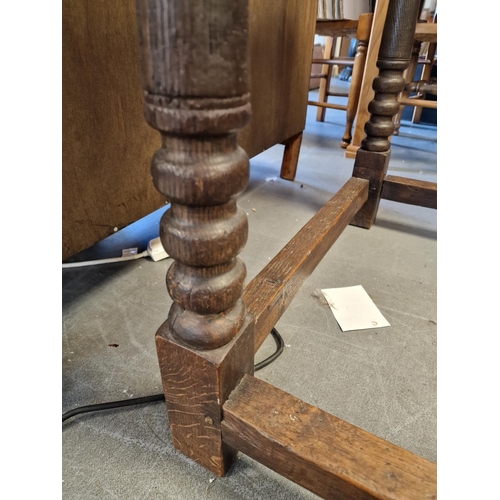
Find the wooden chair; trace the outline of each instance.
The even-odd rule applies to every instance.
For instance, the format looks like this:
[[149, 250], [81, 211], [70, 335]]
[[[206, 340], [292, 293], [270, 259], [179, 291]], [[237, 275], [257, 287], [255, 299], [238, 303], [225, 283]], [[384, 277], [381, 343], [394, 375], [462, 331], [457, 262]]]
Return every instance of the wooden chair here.
[[[402, 106], [394, 120], [397, 125], [396, 132], [399, 127], [399, 122], [404, 106], [409, 105], [433, 108], [437, 107], [437, 101], [421, 99], [417, 100], [410, 99], [407, 95], [411, 92], [418, 89], [424, 93], [430, 93], [438, 90], [429, 82], [425, 87], [422, 83], [421, 88], [412, 85], [413, 77], [418, 60], [419, 49], [422, 42], [437, 43], [437, 22], [435, 23], [417, 23], [414, 33], [414, 39], [409, 69], [405, 73], [405, 82], [408, 86], [406, 87], [398, 98]], [[376, 65], [376, 59], [371, 53], [371, 58], [367, 57], [362, 83], [362, 87], [359, 92], [359, 99], [355, 117], [354, 130], [353, 136], [350, 143], [346, 148], [345, 156], [349, 158], [355, 158], [357, 152], [366, 133], [365, 126], [369, 118], [368, 106], [374, 95], [372, 88], [372, 82], [378, 73], [378, 69]], [[385, 16], [382, 12], [377, 19], [381, 22], [385, 23]], [[380, 0], [377, 0], [376, 7], [382, 8], [383, 6], [378, 4]], [[434, 54], [429, 53], [429, 58], [434, 59]], [[372, 37], [375, 36], [373, 31], [372, 27]]]
[[[373, 13], [370, 18], [365, 15], [358, 20], [363, 23], [370, 22], [369, 26], [359, 26], [359, 33], [354, 34], [358, 28], [358, 21], [350, 21], [340, 20], [328, 21], [318, 20], [316, 24], [316, 34], [325, 35], [332, 33], [338, 36], [355, 36], [359, 42], [355, 58], [356, 70], [354, 69], [348, 94], [341, 94], [348, 97], [347, 105], [338, 105], [327, 103], [328, 96], [334, 94], [329, 92], [329, 86], [331, 71], [330, 64], [323, 66], [322, 71], [323, 79], [320, 83], [318, 101], [308, 101], [308, 105], [318, 106], [317, 121], [324, 121], [326, 108], [346, 110], [346, 125], [341, 144], [342, 148], [348, 148], [352, 141], [352, 133], [353, 125], [361, 120], [364, 124], [368, 118], [367, 104], [373, 97], [372, 82], [377, 73], [376, 62], [387, 11], [389, 0], [377, 0], [373, 9]], [[325, 59], [330, 55], [333, 45], [328, 40], [325, 49]], [[331, 64], [339, 64], [338, 60]]]
[[[398, 135], [400, 127], [402, 114], [406, 106], [413, 106], [414, 110], [412, 122], [417, 124], [420, 120], [421, 112], [423, 108], [437, 109], [437, 100], [426, 99], [426, 94], [431, 94], [437, 97], [437, 80], [431, 80], [432, 70], [437, 62], [436, 56], [437, 50], [437, 19], [435, 16], [432, 23], [418, 23], [415, 35], [415, 39], [409, 66], [405, 72], [405, 87], [398, 99], [401, 105], [398, 113], [395, 118], [395, 128], [394, 135]], [[418, 65], [423, 65], [422, 73], [416, 82], [415, 76]], [[425, 42], [426, 48], [421, 57], [422, 46]]]
[[[368, 135], [356, 159], [353, 176], [244, 289], [245, 265], [237, 256], [246, 243], [247, 223], [245, 213], [236, 206], [236, 198], [247, 186], [249, 162], [245, 151], [237, 146], [237, 133], [251, 117], [246, 68], [247, 0], [221, 0], [212, 4], [217, 11], [205, 13], [203, 1], [161, 0], [137, 3], [145, 120], [162, 134], [162, 148], [155, 153], [152, 164], [153, 184], [172, 202], [161, 223], [161, 240], [174, 261], [167, 274], [167, 288], [174, 302], [166, 320], [155, 337], [173, 443], [178, 450], [219, 476], [227, 473], [237, 449], [324, 498], [436, 499], [436, 465], [366, 432], [253, 377], [253, 357], [304, 281], [350, 222], [367, 227], [382, 194], [393, 193], [393, 199], [412, 203], [422, 190], [412, 185], [401, 188], [384, 178], [390, 156], [388, 136], [393, 132], [392, 118], [398, 110], [397, 96], [405, 84], [402, 73], [408, 64], [417, 9], [419, 0], [391, 0], [379, 58], [380, 76], [373, 82], [376, 93], [370, 109], [375, 114], [367, 126]], [[186, 53], [194, 63], [185, 71]], [[210, 18], [212, 23], [198, 23], [202, 15]]]
[[[365, 66], [367, 50], [373, 18], [373, 14], [368, 13], [360, 15], [359, 20], [317, 20], [315, 33], [326, 37], [324, 59], [313, 59], [313, 64], [323, 64], [321, 74], [312, 76], [320, 77], [320, 83], [318, 101], [308, 101], [308, 105], [318, 106], [316, 121], [324, 121], [326, 109], [346, 110], [346, 126], [342, 141], [342, 147], [346, 147], [351, 139], [351, 131], [358, 103], [362, 77]], [[353, 66], [350, 88], [349, 92], [333, 92], [329, 90], [332, 76], [332, 69], [334, 65]], [[357, 43], [355, 57], [334, 57], [334, 43], [340, 39], [356, 37]], [[347, 97], [347, 105], [328, 102], [328, 96], [336, 96]]]
[[[419, 64], [423, 65], [419, 81], [432, 81], [433, 68], [437, 63], [437, 31], [436, 33], [436, 41], [432, 43], [428, 42], [423, 42], [423, 49], [421, 53], [422, 58], [419, 58]], [[432, 23], [437, 23], [437, 0], [426, 0], [419, 19]], [[421, 114], [423, 110], [423, 106], [415, 106], [413, 112], [412, 119], [412, 123], [420, 123]], [[427, 97], [424, 91], [421, 98], [425, 99]]]

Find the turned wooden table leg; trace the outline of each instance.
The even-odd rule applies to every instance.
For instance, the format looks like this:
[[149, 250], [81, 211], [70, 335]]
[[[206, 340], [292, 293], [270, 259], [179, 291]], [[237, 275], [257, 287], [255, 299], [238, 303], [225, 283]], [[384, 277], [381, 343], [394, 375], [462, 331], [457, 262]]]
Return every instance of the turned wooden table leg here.
[[[318, 102], [327, 102], [328, 98], [328, 92], [330, 87], [330, 83], [332, 76], [332, 65], [325, 64], [322, 67], [321, 73], [327, 76], [320, 78], [320, 85], [318, 95]], [[324, 59], [331, 59], [333, 51], [334, 43], [334, 37], [326, 37], [325, 44], [324, 54], [323, 55]], [[323, 122], [325, 118], [326, 108], [318, 107], [316, 114], [316, 121], [320, 121]]]
[[405, 84], [403, 73], [408, 66], [414, 40], [414, 36], [419, 8], [419, 0], [390, 0], [377, 63], [380, 75], [373, 80], [374, 99], [369, 103], [368, 110], [371, 115], [365, 126], [366, 136], [357, 152], [352, 176], [369, 180], [369, 193], [368, 200], [354, 217], [351, 224], [365, 228], [370, 228], [375, 219], [380, 200], [383, 181], [386, 173], [390, 157], [390, 137], [394, 131], [393, 118], [399, 110], [398, 96], [403, 89]]
[[163, 146], [153, 157], [151, 169], [154, 185], [172, 204], [160, 223], [160, 236], [165, 249], [174, 260], [166, 279], [169, 294], [174, 301], [166, 321], [156, 333], [157, 350], [173, 442], [176, 448], [216, 474], [221, 476], [226, 471], [235, 451], [222, 443], [220, 426], [222, 405], [244, 374], [253, 372], [253, 324], [249, 322], [241, 296], [246, 276], [246, 266], [237, 256], [246, 243], [248, 228], [246, 214], [236, 206], [236, 196], [246, 188], [249, 175], [248, 155], [237, 144], [237, 132], [249, 120], [250, 108], [247, 81], [247, 0], [218, 0], [211, 10], [204, 0], [136, 0], [145, 117], [148, 123], [160, 132]]

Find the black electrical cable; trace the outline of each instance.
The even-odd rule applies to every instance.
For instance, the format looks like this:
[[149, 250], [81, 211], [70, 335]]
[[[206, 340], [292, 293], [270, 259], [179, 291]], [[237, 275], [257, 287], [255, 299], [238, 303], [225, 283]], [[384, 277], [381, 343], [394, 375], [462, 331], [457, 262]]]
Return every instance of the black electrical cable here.
[[271, 363], [277, 359], [281, 355], [283, 351], [285, 346], [283, 338], [281, 336], [275, 328], [271, 329], [271, 334], [275, 340], [276, 346], [276, 351], [270, 356], [258, 364], [254, 365], [254, 371], [258, 371]]
[[[79, 414], [97, 411], [149, 403], [161, 401], [165, 401], [165, 397], [163, 393], [155, 395], [111, 402], [84, 406], [68, 411], [62, 415], [62, 422]], [[267, 366], [278, 358], [283, 352], [285, 345], [283, 339], [277, 330], [274, 327], [271, 332], [276, 344], [276, 351], [270, 356], [258, 364], [254, 365], [254, 371], [257, 371]]]
[[165, 401], [164, 393], [163, 394], [149, 396], [129, 399], [92, 405], [85, 406], [76, 408], [67, 412], [62, 415], [62, 420], [63, 422], [68, 419], [79, 414], [122, 407], [159, 401]]

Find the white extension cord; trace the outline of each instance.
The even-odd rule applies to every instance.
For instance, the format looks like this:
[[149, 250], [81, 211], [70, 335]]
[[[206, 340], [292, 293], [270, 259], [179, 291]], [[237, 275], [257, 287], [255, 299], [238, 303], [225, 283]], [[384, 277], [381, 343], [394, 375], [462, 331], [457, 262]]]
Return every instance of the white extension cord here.
[[123, 249], [121, 257], [101, 259], [90, 261], [67, 263], [62, 263], [62, 268], [69, 268], [82, 267], [101, 264], [134, 260], [149, 256], [154, 262], [167, 258], [168, 255], [164, 249], [159, 236], [151, 240], [148, 244], [147, 250], [141, 253], [137, 253], [137, 248]]

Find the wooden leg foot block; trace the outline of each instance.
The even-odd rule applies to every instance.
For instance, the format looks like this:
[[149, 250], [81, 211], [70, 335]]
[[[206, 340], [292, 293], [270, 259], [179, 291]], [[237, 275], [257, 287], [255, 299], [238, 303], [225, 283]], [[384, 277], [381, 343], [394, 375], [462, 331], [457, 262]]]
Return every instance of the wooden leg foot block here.
[[156, 344], [173, 443], [176, 449], [217, 475], [222, 476], [228, 469], [236, 452], [229, 445], [222, 443], [221, 430], [221, 409], [228, 396], [244, 375], [253, 373], [254, 355], [253, 322], [248, 320], [238, 335], [228, 344], [218, 349], [203, 351], [192, 349], [181, 344], [173, 337], [167, 321], [162, 325], [156, 335]]
[[359, 147], [360, 146], [354, 145], [351, 143], [346, 147], [345, 156], [346, 158], [355, 159], [357, 151], [358, 151]]
[[383, 181], [386, 174], [390, 158], [390, 151], [382, 152], [375, 152], [359, 149], [356, 155], [353, 171], [353, 177], [367, 179], [369, 183], [368, 199], [351, 221], [351, 225], [369, 229], [375, 220], [380, 200]]

